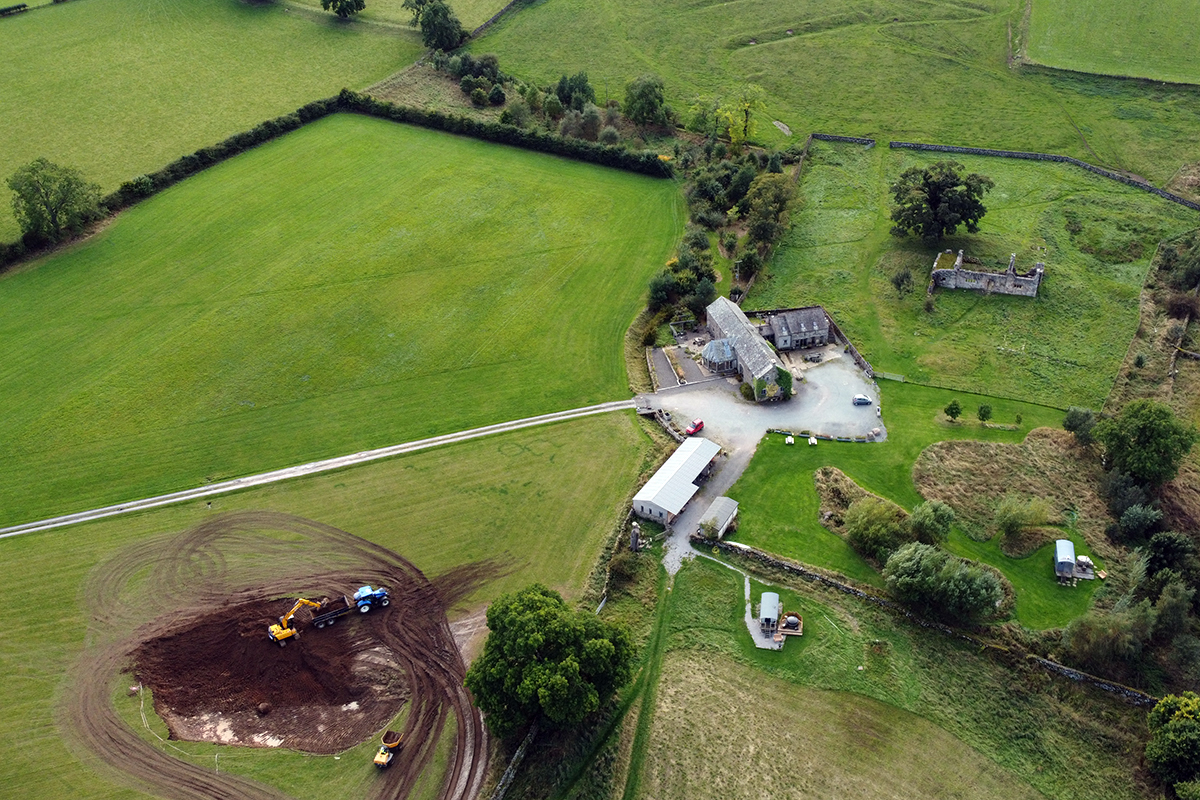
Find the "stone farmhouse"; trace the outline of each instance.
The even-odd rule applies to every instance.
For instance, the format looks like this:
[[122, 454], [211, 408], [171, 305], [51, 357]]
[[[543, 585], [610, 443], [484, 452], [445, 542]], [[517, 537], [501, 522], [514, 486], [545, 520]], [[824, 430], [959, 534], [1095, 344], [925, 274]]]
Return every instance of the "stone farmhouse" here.
[[726, 298], [720, 297], [707, 307], [708, 328], [713, 338], [702, 350], [701, 359], [706, 368], [719, 374], [740, 374], [744, 382], [756, 388], [756, 400], [773, 399], [779, 394], [777, 370], [786, 369], [775, 352], [823, 346], [830, 341], [830, 321], [824, 309], [818, 306], [772, 312], [766, 315], [762, 325], [753, 324], [738, 306]]

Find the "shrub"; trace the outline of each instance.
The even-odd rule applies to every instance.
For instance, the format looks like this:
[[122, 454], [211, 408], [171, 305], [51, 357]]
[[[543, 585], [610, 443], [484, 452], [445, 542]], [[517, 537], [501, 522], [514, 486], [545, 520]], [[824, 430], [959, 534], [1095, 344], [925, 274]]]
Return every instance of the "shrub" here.
[[503, 105], [506, 101], [506, 95], [499, 83], [493, 85], [487, 96], [488, 102], [492, 105]]
[[768, 172], [775, 173], [782, 173], [782, 155], [778, 152], [773, 152], [770, 157], [767, 167]]
[[754, 391], [750, 384], [742, 383], [740, 386], [740, 392], [743, 398], [748, 401], [754, 401]]
[[594, 141], [598, 139], [600, 130], [602, 125], [602, 116], [599, 108], [591, 103], [587, 103], [581, 113], [579, 123], [579, 137], [590, 141]]
[[891, 282], [899, 297], [903, 298], [906, 294], [911, 292], [913, 287], [914, 281], [911, 271], [906, 267], [892, 275]]
[[944, 412], [949, 419], [954, 420], [961, 416], [962, 410], [961, 405], [957, 399], [953, 399], [944, 409]]
[[556, 120], [564, 114], [564, 108], [560, 100], [554, 94], [546, 96], [544, 103], [544, 108], [545, 112], [549, 118]]
[[696, 223], [705, 227], [711, 230], [716, 230], [722, 227], [726, 224], [726, 218], [725, 214], [718, 210], [710, 208], [695, 214], [693, 218]]
[[526, 102], [519, 99], [510, 103], [501, 114], [500, 123], [509, 124], [522, 128], [527, 127], [532, 119], [532, 114]]
[[620, 135], [617, 129], [610, 125], [602, 129], [598, 137], [600, 142], [605, 145], [614, 146], [618, 144], [620, 140]]
[[1097, 673], [1115, 676], [1123, 676], [1140, 656], [1153, 628], [1154, 611], [1147, 599], [1122, 611], [1109, 612], [1093, 610], [1071, 622], [1063, 633], [1063, 644], [1072, 662]]
[[1071, 406], [1068, 410], [1063, 422], [1063, 429], [1073, 433], [1077, 442], [1081, 445], [1090, 445], [1094, 440], [1093, 432], [1096, 422], [1095, 414], [1090, 408]]
[[[1147, 720], [1151, 735], [1145, 751], [1145, 757], [1150, 769], [1160, 780], [1177, 786], [1182, 783], [1193, 781], [1200, 773], [1200, 696], [1186, 691], [1182, 696], [1168, 695], [1158, 702], [1148, 715]], [[1191, 787], [1184, 786], [1185, 791], [1191, 791]]]
[[883, 563], [900, 546], [911, 540], [912, 536], [904, 524], [904, 511], [894, 504], [873, 496], [869, 496], [856, 501], [850, 505], [843, 517], [848, 542], [858, 553]]
[[1146, 363], [1146, 359], [1144, 355], [1140, 353], [1135, 356], [1134, 364], [1135, 368], [1140, 369], [1144, 367]]
[[755, 248], [745, 252], [739, 261], [738, 268], [738, 272], [742, 280], [747, 280], [752, 277], [760, 271], [763, 265], [763, 260]]
[[1034, 497], [1026, 501], [1009, 492], [1000, 502], [995, 513], [995, 523], [1002, 536], [1007, 538], [1014, 537], [1026, 528], [1043, 525], [1049, 520], [1050, 508], [1044, 499]]
[[1122, 514], [1120, 518], [1120, 526], [1123, 537], [1129, 541], [1140, 541], [1163, 517], [1162, 512], [1150, 506], [1140, 504], [1136, 504], [1128, 507]]
[[1195, 542], [1185, 534], [1168, 531], [1153, 534], [1146, 548], [1146, 572], [1152, 575], [1160, 571], [1170, 569], [1182, 571], [1191, 571], [1195, 569], [1195, 559], [1196, 549]]
[[938, 544], [945, 541], [955, 518], [955, 514], [952, 508], [943, 502], [936, 500], [930, 500], [916, 506], [909, 517], [908, 523], [911, 534], [918, 541], [925, 544]]
[[884, 568], [884, 574], [889, 590], [901, 601], [920, 609], [958, 620], [969, 621], [994, 613], [1002, 600], [1004, 593], [1001, 582], [995, 573], [969, 561], [952, 556], [933, 546], [920, 543], [911, 543], [902, 547], [889, 557]]
[[609, 565], [609, 574], [612, 584], [618, 588], [627, 585], [636, 578], [639, 560], [638, 555], [623, 547], [619, 547], [610, 560]]
[[473, 104], [480, 107], [488, 105], [488, 95], [483, 88], [474, 88], [470, 94], [470, 98]]
[[689, 228], [685, 234], [682, 241], [683, 246], [691, 250], [698, 251], [705, 251], [709, 250], [711, 246], [708, 234], [703, 230], [696, 228]]
[[1135, 505], [1147, 505], [1150, 500], [1149, 495], [1146, 491], [1130, 474], [1113, 470], [1105, 474], [1100, 483], [1100, 492], [1106, 498], [1109, 511], [1115, 518], [1120, 519], [1127, 509]]
[[977, 415], [980, 421], [985, 422], [989, 421], [992, 417], [992, 407], [988, 404], [981, 404], [978, 408]]
[[681, 291], [678, 279], [674, 273], [668, 270], [664, 270], [650, 280], [648, 304], [651, 311], [656, 311], [672, 303]]

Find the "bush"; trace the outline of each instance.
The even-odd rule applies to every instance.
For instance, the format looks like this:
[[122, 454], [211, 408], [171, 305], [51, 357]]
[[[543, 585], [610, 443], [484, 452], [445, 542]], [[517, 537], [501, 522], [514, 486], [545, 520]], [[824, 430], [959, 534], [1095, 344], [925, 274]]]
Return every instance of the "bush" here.
[[997, 508], [994, 519], [998, 529], [1002, 536], [1006, 538], [1014, 537], [1026, 528], [1044, 525], [1049, 519], [1050, 509], [1046, 501], [1040, 498], [1032, 498], [1026, 501], [1011, 493], [1003, 498]]
[[896, 290], [898, 297], [902, 298], [913, 290], [914, 280], [911, 271], [906, 267], [893, 274], [891, 279], [891, 283]]
[[[1148, 715], [1147, 720], [1151, 735], [1145, 751], [1146, 760], [1152, 773], [1166, 783], [1177, 785], [1195, 780], [1200, 773], [1200, 696], [1186, 691], [1182, 696], [1168, 695], [1158, 702]], [[1191, 791], [1190, 787], [1185, 787], [1185, 791]]]
[[843, 516], [843, 524], [846, 531], [848, 543], [858, 552], [881, 563], [885, 562], [893, 551], [912, 539], [912, 535], [904, 524], [905, 514], [900, 507], [874, 496], [869, 496], [853, 502]]
[[618, 131], [615, 127], [610, 125], [603, 128], [600, 133], [598, 138], [601, 143], [606, 145], [613, 146], [618, 144], [620, 140], [620, 135]]
[[1135, 505], [1147, 505], [1150, 501], [1149, 494], [1130, 474], [1113, 470], [1105, 474], [1100, 483], [1100, 492], [1106, 498], [1109, 511], [1118, 521], [1128, 508]]
[[1094, 441], [1093, 432], [1096, 421], [1094, 412], [1088, 408], [1070, 406], [1063, 422], [1063, 429], [1073, 433], [1077, 442], [1084, 446], [1089, 445]]
[[993, 413], [991, 405], [987, 404], [981, 404], [978, 408], [977, 415], [980, 421], [985, 422], [989, 421], [992, 417], [992, 413]]
[[487, 96], [488, 102], [492, 105], [503, 105], [506, 101], [506, 95], [499, 83], [493, 85]]
[[748, 401], [754, 401], [754, 391], [750, 384], [742, 383], [740, 386], [740, 393], [743, 398]]
[[888, 559], [884, 569], [884, 575], [889, 589], [896, 598], [919, 609], [957, 620], [970, 621], [995, 613], [1004, 596], [1002, 583], [995, 573], [966, 560], [954, 557], [935, 547], [920, 543], [911, 543], [900, 548]]
[[613, 586], [619, 588], [629, 584], [636, 578], [639, 560], [637, 555], [624, 547], [619, 547], [610, 560], [609, 565], [609, 576]]
[[483, 88], [474, 88], [470, 94], [470, 98], [473, 104], [480, 107], [488, 105], [488, 95]]
[[955, 519], [955, 514], [952, 508], [943, 502], [936, 500], [931, 500], [920, 504], [914, 508], [908, 520], [909, 530], [913, 537], [918, 541], [925, 544], [939, 544], [947, 539], [951, 526]]
[[1154, 611], [1147, 599], [1120, 612], [1108, 612], [1093, 610], [1071, 622], [1063, 633], [1063, 644], [1072, 662], [1088, 670], [1109, 676], [1124, 677], [1140, 656], [1153, 628]]
[[949, 419], [956, 420], [962, 414], [962, 407], [958, 400], [954, 399], [944, 408], [944, 412]]
[[599, 108], [591, 103], [587, 103], [581, 113], [579, 123], [579, 137], [591, 141], [597, 141], [602, 124], [602, 116]]
[[705, 251], [709, 250], [711, 246], [708, 234], [703, 230], [696, 228], [689, 228], [685, 234], [682, 241], [682, 245], [690, 250], [699, 251]]
[[762, 269], [763, 261], [761, 257], [755, 249], [751, 249], [745, 253], [739, 261], [738, 268], [738, 272], [741, 279], [747, 280], [755, 275]]
[[529, 107], [524, 100], [519, 100], [509, 103], [501, 115], [500, 122], [504, 124], [508, 124], [523, 128], [528, 126], [532, 119], [532, 114]]
[[1139, 541], [1154, 527], [1162, 520], [1163, 516], [1162, 512], [1150, 506], [1137, 504], [1129, 506], [1122, 514], [1119, 523], [1123, 537], [1128, 541], [1135, 542]]
[[564, 112], [564, 108], [560, 100], [555, 95], [551, 94], [546, 97], [544, 103], [544, 108], [545, 112], [550, 119], [557, 120]]

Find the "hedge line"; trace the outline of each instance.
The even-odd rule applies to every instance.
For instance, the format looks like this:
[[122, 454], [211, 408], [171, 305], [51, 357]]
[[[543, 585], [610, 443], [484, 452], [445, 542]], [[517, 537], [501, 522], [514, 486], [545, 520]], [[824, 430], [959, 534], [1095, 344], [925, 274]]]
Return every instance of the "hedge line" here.
[[[353, 112], [416, 125], [658, 177], [671, 177], [674, 173], [673, 166], [650, 151], [632, 152], [583, 140], [563, 137], [547, 132], [525, 130], [514, 126], [404, 107], [345, 89], [339, 95], [310, 103], [291, 113], [264, 122], [247, 131], [236, 134], [221, 142], [175, 160], [162, 169], [125, 182], [101, 200], [101, 216], [110, 216], [190, 176], [263, 143], [295, 130], [313, 121], [339, 111]], [[47, 248], [45, 243], [18, 240], [10, 243], [0, 242], [0, 269]]]
[[341, 109], [500, 143], [639, 173], [657, 177], [673, 177], [674, 169], [670, 162], [660, 159], [657, 153], [650, 151], [633, 152], [624, 149], [538, 130], [528, 130], [510, 125], [401, 106], [360, 93], [344, 89], [337, 99]]
[[888, 146], [893, 149], [907, 149], [968, 154], [1041, 161], [1049, 161], [1073, 164], [1093, 173], [1151, 193], [1170, 201], [1200, 211], [1200, 204], [1128, 177], [1068, 156], [1032, 152], [1000, 150], [946, 145], [891, 141]]

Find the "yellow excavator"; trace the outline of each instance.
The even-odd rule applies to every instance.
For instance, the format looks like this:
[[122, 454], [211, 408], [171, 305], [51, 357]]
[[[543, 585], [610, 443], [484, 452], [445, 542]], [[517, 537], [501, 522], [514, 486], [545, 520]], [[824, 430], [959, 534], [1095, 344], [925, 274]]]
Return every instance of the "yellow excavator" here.
[[292, 618], [302, 607], [307, 606], [314, 608], [319, 608], [321, 604], [300, 597], [288, 612], [279, 618], [279, 623], [271, 625], [268, 630], [268, 635], [270, 640], [278, 643], [281, 647], [286, 645], [287, 639], [298, 635], [298, 630], [290, 625]]

